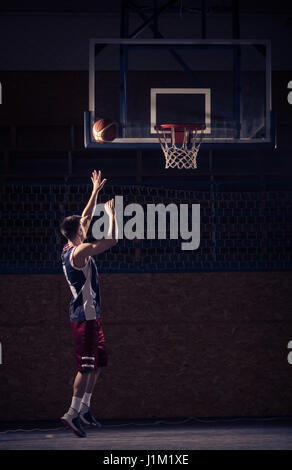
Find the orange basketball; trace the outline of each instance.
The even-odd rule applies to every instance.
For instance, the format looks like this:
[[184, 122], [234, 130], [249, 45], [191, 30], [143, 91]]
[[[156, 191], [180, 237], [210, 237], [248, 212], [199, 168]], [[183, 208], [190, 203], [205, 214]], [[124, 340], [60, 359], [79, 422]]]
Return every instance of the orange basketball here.
[[94, 139], [98, 142], [102, 143], [111, 142], [117, 137], [117, 128], [116, 123], [115, 123], [109, 119], [99, 119], [94, 125], [92, 130]]

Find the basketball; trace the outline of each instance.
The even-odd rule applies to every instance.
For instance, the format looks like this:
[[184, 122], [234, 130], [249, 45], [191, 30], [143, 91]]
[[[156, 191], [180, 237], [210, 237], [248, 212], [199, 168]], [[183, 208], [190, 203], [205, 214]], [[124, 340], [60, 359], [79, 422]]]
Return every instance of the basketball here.
[[117, 136], [117, 128], [116, 123], [112, 121], [109, 119], [100, 119], [94, 124], [93, 129], [93, 136], [96, 141], [102, 143], [112, 142]]

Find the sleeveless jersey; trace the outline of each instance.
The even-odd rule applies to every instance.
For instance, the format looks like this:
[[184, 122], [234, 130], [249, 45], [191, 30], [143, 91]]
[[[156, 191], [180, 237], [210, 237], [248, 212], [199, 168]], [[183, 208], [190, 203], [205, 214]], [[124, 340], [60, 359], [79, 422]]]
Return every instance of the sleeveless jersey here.
[[71, 322], [76, 322], [92, 320], [100, 317], [100, 296], [98, 275], [98, 271], [94, 259], [90, 256], [87, 264], [81, 268], [74, 266], [74, 252], [77, 247], [73, 245], [65, 245], [61, 255], [63, 270], [72, 293], [73, 297], [70, 303], [69, 312]]

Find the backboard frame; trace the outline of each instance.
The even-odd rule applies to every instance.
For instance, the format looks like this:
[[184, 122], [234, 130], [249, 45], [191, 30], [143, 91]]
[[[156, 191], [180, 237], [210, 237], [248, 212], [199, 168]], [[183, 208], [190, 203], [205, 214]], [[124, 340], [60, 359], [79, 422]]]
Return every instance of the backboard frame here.
[[[102, 148], [123, 149], [155, 149], [159, 148], [159, 142], [157, 136], [141, 138], [120, 136], [111, 143], [99, 143], [93, 140], [91, 130], [94, 122], [96, 109], [95, 96], [95, 72], [96, 48], [102, 49], [108, 45], [116, 45], [127, 50], [136, 49], [154, 48], [167, 49], [171, 47], [178, 49], [192, 48], [196, 49], [201, 48], [230, 48], [235, 50], [237, 46], [260, 46], [265, 48], [265, 85], [265, 101], [266, 105], [265, 110], [265, 137], [252, 139], [232, 138], [223, 137], [215, 140], [204, 134], [203, 144], [209, 148], [219, 147], [232, 147], [271, 146], [275, 146], [275, 129], [272, 111], [271, 74], [272, 70], [271, 65], [271, 40], [247, 39], [162, 39], [132, 39], [110, 38], [92, 38], [89, 44], [89, 110], [84, 112], [84, 147], [90, 149]], [[157, 94], [170, 92], [179, 93], [197, 93], [195, 88], [184, 91], [178, 88], [174, 89], [153, 88], [151, 91], [151, 133], [155, 133], [154, 127], [156, 115], [153, 105]], [[125, 121], [126, 117], [126, 105], [121, 86], [120, 107], [120, 119]], [[210, 90], [201, 88], [201, 93], [205, 93], [206, 106], [211, 107], [210, 100]], [[121, 81], [126, 71], [127, 70], [121, 70]], [[205, 124], [207, 129], [212, 123], [207, 121]]]

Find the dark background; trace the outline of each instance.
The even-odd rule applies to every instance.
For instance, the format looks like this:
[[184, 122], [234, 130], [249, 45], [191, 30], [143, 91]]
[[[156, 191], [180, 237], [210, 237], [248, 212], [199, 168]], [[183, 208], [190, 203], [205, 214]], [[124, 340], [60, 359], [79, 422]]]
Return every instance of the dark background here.
[[[121, 242], [117, 248], [99, 260], [103, 304], [102, 317], [109, 353], [109, 366], [103, 374], [93, 402], [94, 412], [101, 418], [125, 418], [203, 416], [287, 416], [292, 414], [291, 365], [287, 362], [288, 342], [292, 339], [291, 316], [291, 138], [292, 108], [287, 101], [288, 83], [292, 78], [291, 48], [292, 36], [292, 10], [285, 3], [269, 5], [264, 2], [239, 2], [240, 38], [272, 39], [272, 77], [273, 107], [277, 120], [277, 148], [229, 149], [200, 150], [200, 168], [195, 171], [165, 170], [161, 151], [85, 150], [83, 146], [83, 113], [88, 107], [88, 42], [91, 37], [120, 37], [121, 1], [88, 2], [84, 5], [61, 1], [37, 6], [30, 2], [2, 2], [0, 13], [0, 77], [3, 99], [0, 109], [1, 199], [1, 306], [0, 335], [3, 362], [0, 366], [0, 420], [58, 419], [70, 403], [75, 366], [68, 314], [70, 292], [60, 269], [59, 254], [63, 241], [57, 231], [59, 219], [68, 213], [80, 213], [90, 193], [89, 176], [94, 168], [101, 169], [109, 181], [107, 197], [119, 192], [144, 203], [165, 201], [165, 193], [159, 198], [158, 188], [170, 188], [169, 200], [201, 203], [201, 248], [187, 257], [174, 246]], [[183, 1], [176, 4], [159, 18], [159, 29], [166, 37], [201, 38], [200, 1]], [[207, 1], [207, 38], [231, 38], [233, 33], [229, 1]], [[129, 30], [133, 31], [142, 23], [136, 13], [131, 12]], [[135, 1], [144, 14], [151, 15], [152, 2]], [[146, 189], [137, 195], [132, 188], [136, 185]], [[140, 37], [153, 37], [147, 28]]]

